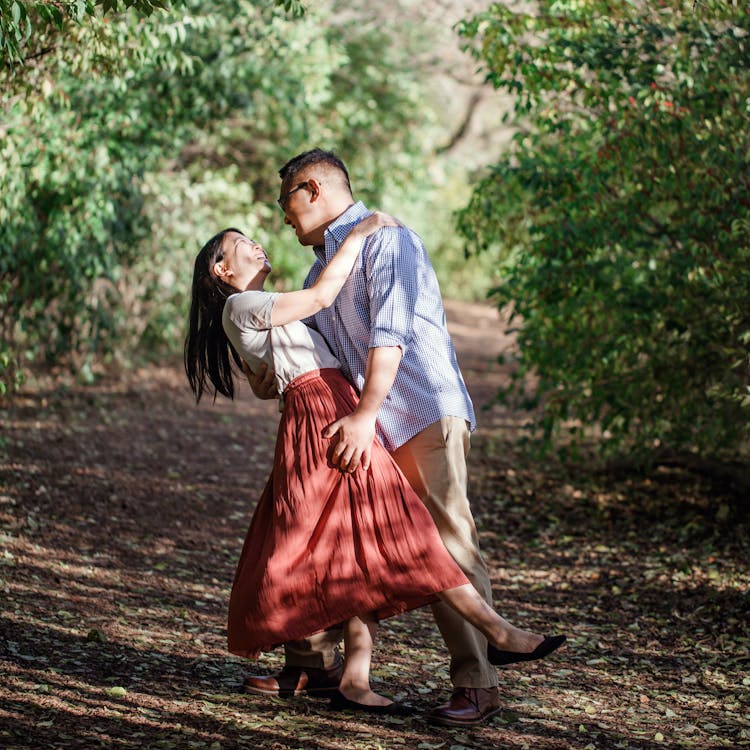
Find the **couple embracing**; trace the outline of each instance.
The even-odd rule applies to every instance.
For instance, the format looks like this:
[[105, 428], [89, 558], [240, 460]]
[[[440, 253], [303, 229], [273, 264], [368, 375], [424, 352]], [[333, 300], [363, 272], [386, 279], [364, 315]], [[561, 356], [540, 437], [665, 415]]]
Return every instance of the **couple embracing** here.
[[330, 696], [330, 709], [390, 714], [408, 713], [410, 708], [372, 691], [368, 680], [376, 621], [429, 603], [451, 657], [452, 697], [427, 715], [433, 723], [457, 726], [480, 724], [500, 710], [496, 666], [542, 658], [563, 644], [565, 636], [542, 636], [514, 627], [493, 610], [490, 578], [482, 560], [468, 497], [466, 459], [475, 416], [447, 329], [438, 283], [420, 238], [389, 215], [374, 213], [353, 199], [347, 168], [333, 153], [316, 149], [298, 155], [281, 168], [280, 206], [302, 245], [313, 247], [316, 257], [302, 290], [286, 293], [265, 292], [263, 284], [271, 269], [265, 249], [233, 228], [219, 233], [202, 248], [195, 262], [189, 330], [185, 346], [185, 369], [197, 400], [207, 388], [234, 397], [233, 366], [243, 367], [255, 394], [261, 398], [281, 397], [283, 404], [272, 474], [255, 510], [238, 565], [229, 604], [229, 650], [248, 658], [283, 644], [286, 664], [278, 675], [247, 676], [243, 688], [250, 693], [284, 696], [305, 693]]

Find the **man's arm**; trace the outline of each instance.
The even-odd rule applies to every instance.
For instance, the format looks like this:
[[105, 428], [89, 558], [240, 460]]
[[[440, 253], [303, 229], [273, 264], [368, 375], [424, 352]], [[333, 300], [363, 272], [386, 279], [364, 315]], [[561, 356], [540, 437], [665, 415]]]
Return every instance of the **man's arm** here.
[[333, 464], [345, 471], [354, 472], [360, 464], [366, 471], [370, 464], [372, 443], [375, 437], [375, 428], [378, 411], [393, 385], [402, 356], [402, 349], [396, 346], [370, 348], [368, 355], [364, 385], [358, 405], [352, 413], [328, 426], [324, 432], [324, 437], [330, 438], [338, 433], [338, 440], [332, 455]]
[[252, 371], [246, 361], [242, 360], [242, 368], [244, 373], [253, 392], [256, 397], [265, 400], [270, 399], [279, 398], [274, 370], [268, 367], [265, 363], [260, 365], [257, 374]]
[[378, 411], [394, 383], [401, 360], [409, 345], [413, 334], [413, 320], [419, 291], [417, 249], [408, 228], [385, 229], [377, 235], [366, 260], [367, 290], [370, 309], [370, 339], [360, 403], [353, 413], [331, 425], [326, 435], [333, 436], [338, 431], [339, 441], [334, 450], [333, 462], [343, 470], [354, 471], [360, 463], [365, 469], [369, 467], [371, 448]]

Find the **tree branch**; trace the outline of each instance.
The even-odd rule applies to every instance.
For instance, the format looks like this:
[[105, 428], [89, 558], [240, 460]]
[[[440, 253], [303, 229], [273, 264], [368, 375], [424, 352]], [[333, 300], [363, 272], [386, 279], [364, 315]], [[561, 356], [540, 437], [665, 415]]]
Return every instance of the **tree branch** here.
[[476, 90], [472, 95], [470, 99], [463, 118], [457, 129], [446, 144], [437, 148], [435, 153], [441, 154], [451, 150], [462, 140], [466, 133], [470, 124], [477, 107], [482, 98], [482, 93]]
[[23, 63], [37, 59], [50, 53], [57, 49], [56, 45], [54, 45], [43, 49], [35, 53], [24, 58]]

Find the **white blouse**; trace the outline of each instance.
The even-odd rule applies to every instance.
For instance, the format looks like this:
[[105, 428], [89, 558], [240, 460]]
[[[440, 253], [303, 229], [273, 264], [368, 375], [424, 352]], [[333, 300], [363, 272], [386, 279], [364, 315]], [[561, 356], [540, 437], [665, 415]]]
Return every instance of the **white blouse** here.
[[283, 392], [290, 382], [300, 375], [313, 370], [328, 368], [340, 368], [340, 364], [321, 335], [298, 320], [283, 326], [271, 327], [271, 311], [280, 293], [260, 291], [246, 291], [229, 296], [225, 304], [222, 321], [225, 333], [239, 354], [255, 372], [261, 364], [265, 363], [275, 371], [279, 394]]

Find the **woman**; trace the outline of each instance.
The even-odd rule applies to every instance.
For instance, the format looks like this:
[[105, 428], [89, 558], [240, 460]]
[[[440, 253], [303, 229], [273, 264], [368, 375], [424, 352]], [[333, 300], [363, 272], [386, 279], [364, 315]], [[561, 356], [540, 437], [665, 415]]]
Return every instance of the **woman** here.
[[331, 461], [332, 442], [322, 437], [326, 427], [355, 408], [357, 396], [322, 337], [299, 321], [332, 304], [355, 264], [365, 238], [376, 231], [397, 231], [398, 222], [383, 214], [374, 214], [357, 225], [312, 288], [283, 294], [263, 291], [271, 267], [264, 249], [234, 229], [224, 230], [206, 243], [195, 261], [189, 331], [185, 346], [185, 370], [197, 401], [208, 387], [232, 399], [234, 392], [232, 361], [240, 368], [243, 358], [254, 370], [263, 362], [275, 371], [283, 403], [272, 473], [248, 530], [230, 597], [228, 630], [229, 650], [251, 658], [278, 645], [344, 623], [345, 667], [339, 688], [330, 706], [380, 713], [400, 713], [405, 709], [370, 689], [369, 670], [376, 620], [443, 599], [488, 638], [488, 659], [495, 665], [541, 658], [563, 644], [565, 636], [543, 637], [515, 628], [492, 610], [473, 588], [445, 548], [429, 514], [383, 446], [376, 439], [369, 466], [351, 473], [338, 470]]

